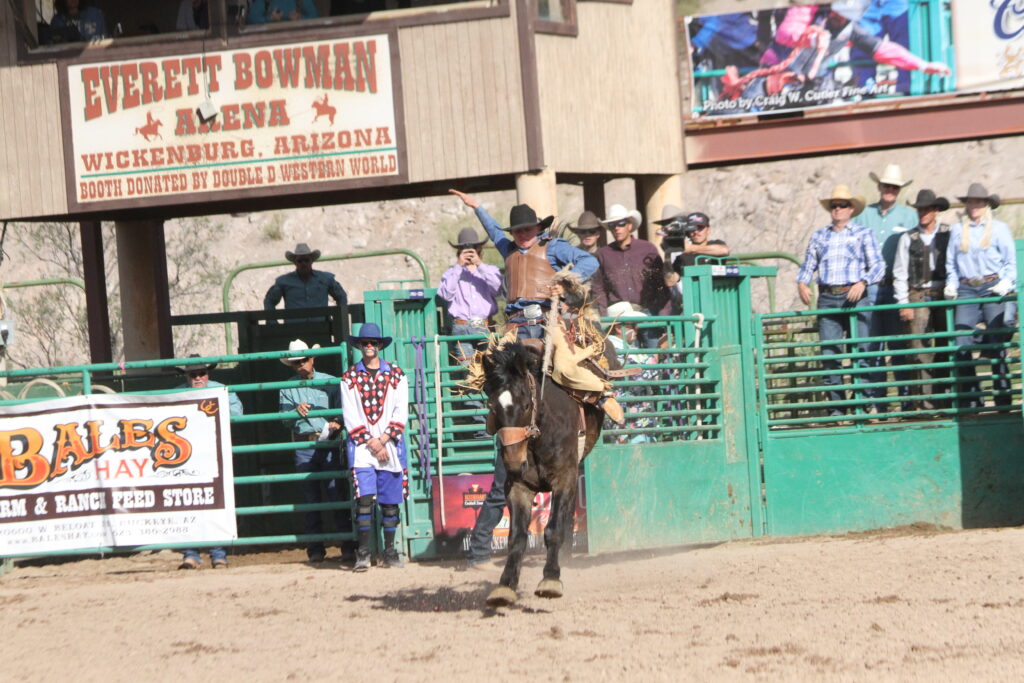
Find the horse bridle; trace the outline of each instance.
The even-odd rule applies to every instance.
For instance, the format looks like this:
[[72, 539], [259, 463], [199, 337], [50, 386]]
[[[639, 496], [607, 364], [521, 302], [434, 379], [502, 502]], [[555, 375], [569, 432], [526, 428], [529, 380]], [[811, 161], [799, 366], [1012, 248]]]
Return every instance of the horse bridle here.
[[528, 439], [535, 438], [540, 435], [540, 431], [536, 424], [536, 418], [538, 411], [538, 396], [537, 392], [536, 381], [532, 373], [528, 373], [527, 376], [529, 381], [532, 404], [532, 410], [530, 424], [524, 427], [502, 427], [497, 430], [497, 435], [499, 440], [503, 446], [508, 446], [516, 444]]

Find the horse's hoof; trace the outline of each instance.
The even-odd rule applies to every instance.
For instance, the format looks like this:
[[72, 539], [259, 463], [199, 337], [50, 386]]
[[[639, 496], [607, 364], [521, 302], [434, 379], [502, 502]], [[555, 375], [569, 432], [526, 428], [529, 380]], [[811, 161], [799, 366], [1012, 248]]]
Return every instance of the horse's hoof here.
[[557, 579], [543, 579], [540, 583], [535, 591], [535, 596], [546, 598], [559, 598], [563, 596], [563, 585], [561, 581]]
[[487, 605], [491, 607], [500, 607], [513, 604], [516, 600], [516, 592], [507, 586], [499, 585], [491, 591], [486, 600]]

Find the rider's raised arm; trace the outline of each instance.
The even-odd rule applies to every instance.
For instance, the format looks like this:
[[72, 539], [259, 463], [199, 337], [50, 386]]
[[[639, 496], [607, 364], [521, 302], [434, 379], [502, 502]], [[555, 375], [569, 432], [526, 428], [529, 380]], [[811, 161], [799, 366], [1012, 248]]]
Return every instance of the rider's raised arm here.
[[600, 264], [596, 257], [573, 246], [563, 239], [555, 239], [550, 242], [548, 248], [549, 260], [557, 271], [566, 264], [573, 264], [573, 272], [577, 274], [582, 281], [589, 280], [598, 269]]

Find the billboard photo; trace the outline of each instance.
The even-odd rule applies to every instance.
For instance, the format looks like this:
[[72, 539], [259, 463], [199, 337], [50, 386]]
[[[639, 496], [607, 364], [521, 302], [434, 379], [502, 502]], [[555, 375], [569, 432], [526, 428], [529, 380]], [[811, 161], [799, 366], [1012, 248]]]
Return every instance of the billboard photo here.
[[[816, 109], [908, 96], [954, 92], [956, 87], [952, 16], [949, 0], [928, 0], [912, 3], [908, 0], [845, 0], [837, 2], [686, 18], [684, 26], [692, 88], [692, 118], [699, 119]], [[989, 4], [989, 0], [975, 0], [974, 4]]]

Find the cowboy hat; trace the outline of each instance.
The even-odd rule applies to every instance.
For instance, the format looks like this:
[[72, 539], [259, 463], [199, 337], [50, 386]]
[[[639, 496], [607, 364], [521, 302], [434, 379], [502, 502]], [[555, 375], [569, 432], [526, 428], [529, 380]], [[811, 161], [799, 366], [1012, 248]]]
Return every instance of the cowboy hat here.
[[950, 205], [948, 200], [944, 197], [937, 197], [933, 191], [929, 189], [920, 189], [914, 202], [908, 202], [908, 205], [914, 208], [929, 208], [934, 207], [939, 211], [944, 211], [948, 210]]
[[486, 239], [481, 240], [477, 232], [471, 227], [465, 227], [460, 230], [455, 243], [447, 242], [454, 248], [460, 250], [470, 248], [474, 249], [478, 251], [487, 243]]
[[[320, 348], [320, 344], [314, 344], [311, 348], [301, 338], [290, 341], [288, 351], [293, 352], [302, 352]], [[299, 353], [301, 354], [288, 357], [284, 357], [279, 359], [284, 365], [290, 365], [295, 362], [300, 361], [308, 357], [305, 353]]]
[[639, 227], [642, 217], [639, 211], [635, 210], [627, 210], [623, 205], [615, 204], [610, 207], [608, 216], [600, 222], [606, 226], [610, 226], [622, 220], [627, 220], [631, 222], [634, 230]]
[[901, 171], [900, 166], [896, 164], [888, 164], [880, 177], [873, 172], [869, 172], [869, 176], [875, 183], [882, 184], [894, 185], [901, 188], [910, 184], [913, 179], [904, 180]]
[[540, 221], [535, 211], [528, 204], [519, 204], [512, 207], [510, 213], [509, 226], [502, 229], [506, 231], [510, 231], [521, 228], [538, 226], [542, 229], [548, 228], [554, 220], [554, 216], [549, 216]]
[[1000, 204], [1000, 197], [996, 194], [989, 194], [986, 188], [980, 183], [975, 182], [970, 184], [968, 191], [966, 195], [957, 197], [962, 203], [969, 199], [982, 199], [989, 203], [992, 209], [998, 208]]
[[632, 303], [621, 301], [608, 306], [607, 311], [607, 317], [611, 317], [617, 319], [639, 318], [648, 317], [643, 311], [636, 311], [633, 307]]
[[568, 228], [574, 232], [589, 231], [604, 228], [596, 214], [592, 211], [586, 210], [581, 213], [575, 225], [570, 225]]
[[850, 202], [853, 206], [853, 216], [859, 215], [865, 207], [865, 199], [861, 196], [853, 196], [847, 185], [836, 185], [829, 197], [819, 200], [821, 204], [826, 211], [831, 211], [830, 204], [833, 200], [845, 200]]
[[350, 335], [348, 339], [349, 343], [354, 346], [359, 346], [359, 342], [364, 341], [376, 341], [380, 343], [378, 349], [383, 349], [388, 347], [392, 341], [392, 337], [387, 337], [383, 336], [380, 328], [376, 323], [362, 323], [356, 335]]
[[673, 205], [665, 205], [662, 210], [662, 215], [661, 220], [654, 221], [655, 224], [662, 225], [666, 225], [675, 221], [683, 219], [685, 215], [682, 209]]
[[285, 256], [288, 261], [295, 262], [298, 257], [305, 256], [310, 256], [313, 262], [320, 258], [321, 252], [320, 250], [311, 250], [306, 243], [298, 243], [294, 252], [290, 251], [285, 251]]
[[[202, 363], [192, 362], [192, 363], [180, 366], [175, 366], [174, 370], [179, 373], [183, 374], [187, 374], [194, 371], [203, 370], [209, 371], [217, 367], [217, 363]], [[200, 358], [199, 354], [191, 354], [188, 358], [190, 359], [195, 358]]]

